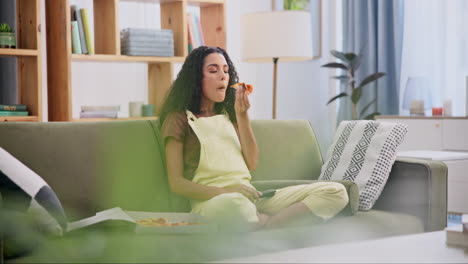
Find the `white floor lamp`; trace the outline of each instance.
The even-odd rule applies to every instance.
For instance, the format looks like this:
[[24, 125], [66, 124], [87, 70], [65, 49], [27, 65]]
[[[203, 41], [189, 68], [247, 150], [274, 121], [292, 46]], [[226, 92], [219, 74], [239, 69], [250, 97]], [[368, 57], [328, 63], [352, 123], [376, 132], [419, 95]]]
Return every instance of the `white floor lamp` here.
[[309, 12], [303, 11], [274, 11], [272, 12], [265, 12], [245, 14], [241, 19], [242, 41], [242, 60], [249, 62], [269, 62], [273, 61], [274, 66], [273, 79], [273, 92], [272, 115], [273, 119], [276, 119], [276, 100], [277, 78], [277, 65], [278, 61], [283, 61], [287, 62], [308, 60], [312, 59], [312, 43], [311, 20]]

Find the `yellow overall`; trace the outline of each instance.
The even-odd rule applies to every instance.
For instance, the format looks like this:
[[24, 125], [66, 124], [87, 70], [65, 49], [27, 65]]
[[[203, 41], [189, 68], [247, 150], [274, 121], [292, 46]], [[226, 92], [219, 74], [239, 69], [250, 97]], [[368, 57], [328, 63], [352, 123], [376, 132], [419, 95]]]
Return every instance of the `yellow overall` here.
[[[197, 200], [191, 200], [192, 212], [202, 215], [214, 220], [227, 220], [232, 223], [241, 222], [259, 222], [257, 211], [271, 215], [275, 214], [284, 208], [301, 201], [317, 216], [325, 220], [331, 218], [344, 208], [348, 202], [348, 196], [345, 188], [342, 184], [331, 182], [321, 182], [310, 184], [291, 186], [277, 190], [276, 194], [271, 198], [260, 199], [254, 203], [240, 193], [226, 193], [205, 201]], [[186, 110], [188, 122], [199, 140], [201, 145], [199, 165], [194, 175], [193, 182], [207, 186], [225, 187], [243, 184], [255, 188], [250, 184], [251, 176], [242, 154], [241, 145], [234, 127], [227, 114], [216, 115], [211, 117], [202, 117], [198, 118], [190, 111]]]

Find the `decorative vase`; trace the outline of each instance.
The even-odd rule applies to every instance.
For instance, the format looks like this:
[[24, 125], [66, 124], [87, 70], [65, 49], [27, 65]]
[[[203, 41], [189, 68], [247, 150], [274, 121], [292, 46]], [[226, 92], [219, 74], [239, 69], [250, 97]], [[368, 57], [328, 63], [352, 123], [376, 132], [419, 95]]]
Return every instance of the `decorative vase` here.
[[11, 32], [0, 32], [0, 48], [16, 48], [16, 42], [15, 33]]
[[420, 76], [414, 76], [408, 78], [405, 89], [403, 100], [403, 109], [409, 110], [410, 115], [424, 116], [426, 110], [432, 109], [432, 99], [431, 95], [432, 85], [428, 78]]

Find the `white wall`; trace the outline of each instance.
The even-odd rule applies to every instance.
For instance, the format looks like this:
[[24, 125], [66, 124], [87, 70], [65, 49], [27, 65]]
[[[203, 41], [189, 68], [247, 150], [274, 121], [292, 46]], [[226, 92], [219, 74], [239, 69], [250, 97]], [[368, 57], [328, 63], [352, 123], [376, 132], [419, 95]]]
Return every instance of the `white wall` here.
[[[330, 81], [331, 72], [319, 66], [332, 60], [328, 50], [336, 48], [336, 23], [337, 19], [335, 5], [340, 0], [322, 0], [321, 57], [308, 62], [278, 63], [277, 119], [305, 119], [310, 121], [317, 135], [323, 153], [327, 150], [332, 138], [335, 125], [335, 112], [333, 107], [327, 108], [325, 104], [331, 96], [335, 94], [335, 82]], [[134, 100], [141, 100], [147, 102], [147, 65], [142, 63], [77, 62], [72, 63], [73, 116], [78, 117], [81, 105], [92, 104], [121, 104], [121, 111], [120, 116], [128, 116], [128, 102]], [[253, 12], [271, 10], [271, 0], [226, 0], [226, 10], [227, 50], [236, 66], [241, 80], [255, 85], [255, 92], [250, 96], [251, 106], [250, 115], [252, 119], [271, 119], [272, 104], [273, 64], [247, 63], [241, 61], [240, 38], [240, 21], [242, 14]], [[159, 6], [150, 2], [123, 2], [125, 6], [121, 5], [120, 20], [121, 28], [130, 27], [159, 27]], [[86, 7], [92, 10], [92, 0], [78, 1], [71, 0], [71, 3], [78, 3], [79, 7]], [[47, 117], [47, 83], [44, 77], [44, 116]], [[176, 64], [175, 71], [176, 75], [181, 66]], [[43, 39], [45, 44], [45, 33]]]

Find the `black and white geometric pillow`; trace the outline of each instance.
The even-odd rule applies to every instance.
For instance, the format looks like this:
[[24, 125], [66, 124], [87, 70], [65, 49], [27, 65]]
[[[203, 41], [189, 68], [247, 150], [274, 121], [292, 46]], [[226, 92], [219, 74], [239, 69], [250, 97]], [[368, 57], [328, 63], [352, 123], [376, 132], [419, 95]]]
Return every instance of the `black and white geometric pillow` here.
[[59, 200], [54, 192], [42, 178], [2, 148], [0, 148], [0, 192], [2, 196], [2, 206], [7, 207], [33, 215], [38, 222], [38, 226], [46, 232], [55, 235], [61, 235], [66, 231], [67, 225], [67, 218]]
[[359, 207], [360, 210], [370, 210], [380, 195], [388, 179], [391, 169], [396, 158], [397, 148], [401, 143], [407, 133], [408, 129], [406, 125], [399, 123], [368, 121], [361, 120], [357, 121], [345, 121], [341, 122], [338, 128], [333, 142], [328, 152], [321, 171], [320, 180], [347, 180], [355, 182], [358, 187], [360, 196]]

